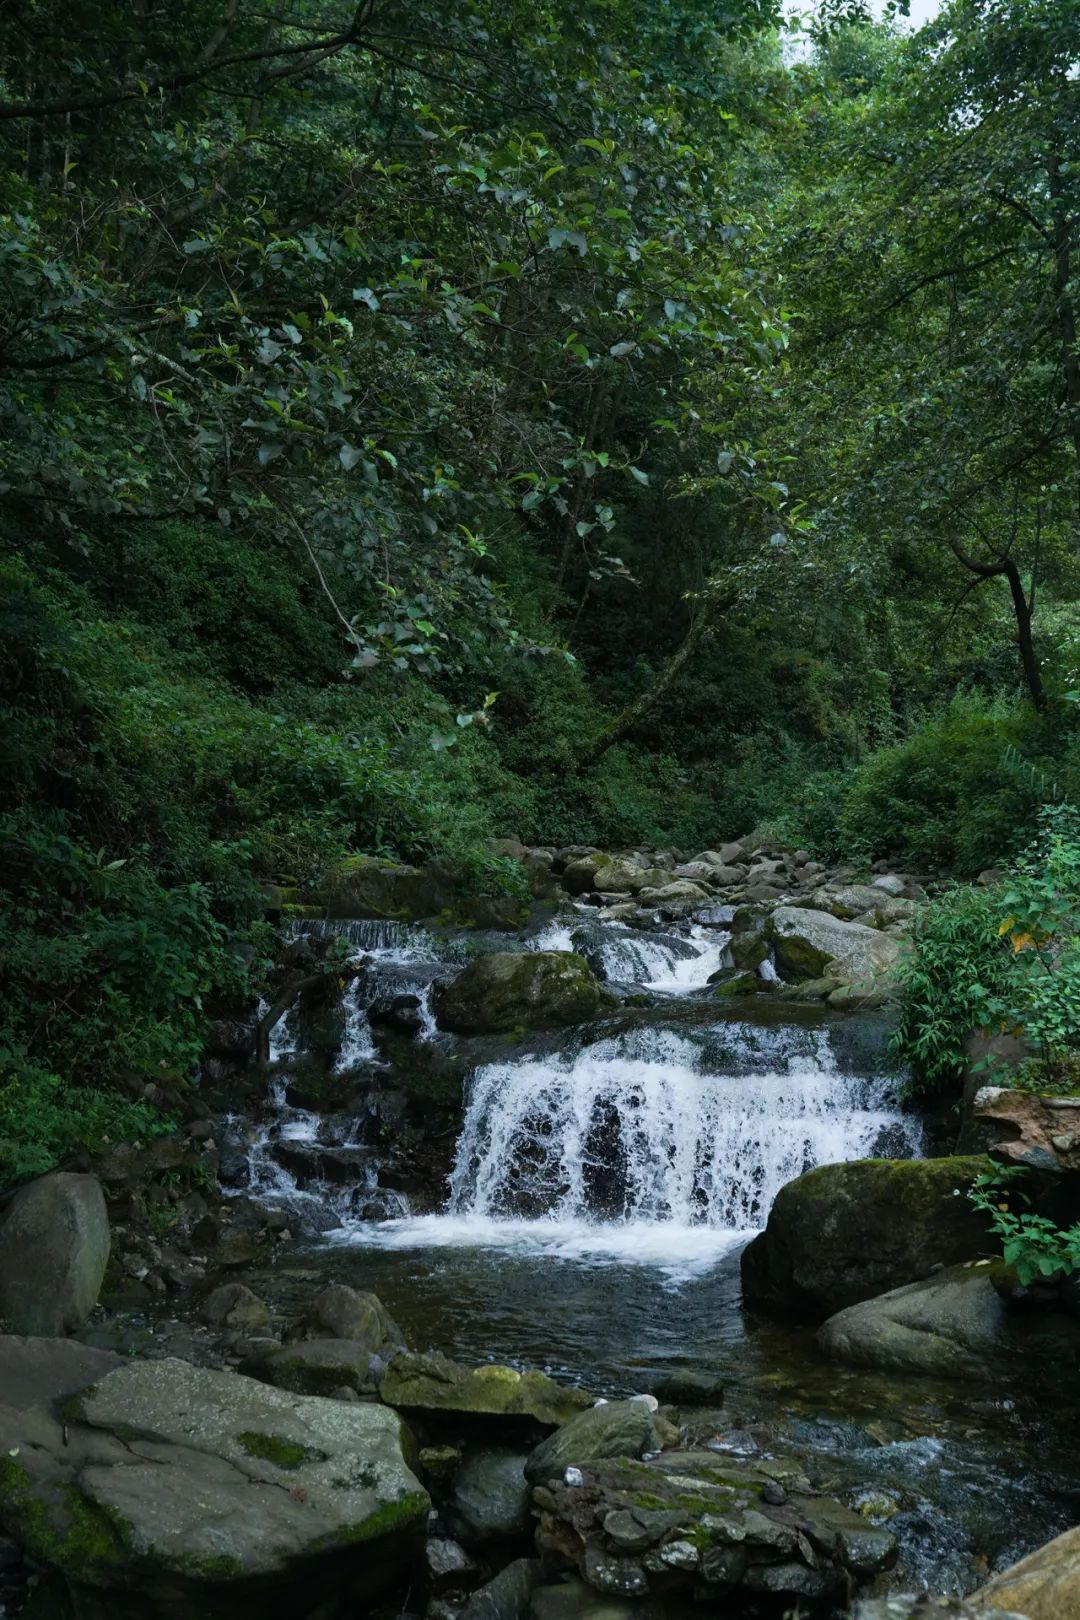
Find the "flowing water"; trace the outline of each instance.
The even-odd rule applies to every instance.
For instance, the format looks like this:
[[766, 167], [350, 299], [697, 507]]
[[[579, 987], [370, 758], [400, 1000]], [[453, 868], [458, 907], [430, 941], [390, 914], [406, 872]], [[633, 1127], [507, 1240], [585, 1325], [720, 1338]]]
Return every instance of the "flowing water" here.
[[[903, 1546], [898, 1584], [961, 1592], [1074, 1521], [1080, 1497], [1076, 1418], [1058, 1403], [1051, 1422], [1034, 1390], [938, 1384], [828, 1366], [818, 1358], [811, 1331], [760, 1320], [743, 1312], [738, 1257], [784, 1183], [815, 1165], [868, 1156], [915, 1156], [923, 1148], [920, 1122], [902, 1108], [876, 1023], [788, 1009], [781, 1021], [766, 998], [723, 1017], [706, 993], [708, 977], [723, 963], [727, 934], [701, 927], [649, 935], [604, 922], [579, 907], [516, 942], [501, 936], [453, 940], [392, 924], [327, 924], [364, 956], [364, 971], [349, 994], [339, 1072], [353, 1087], [351, 1104], [332, 1114], [289, 1104], [296, 1037], [279, 1034], [268, 1111], [248, 1149], [248, 1192], [289, 1209], [308, 1236], [263, 1281], [286, 1310], [325, 1275], [376, 1291], [413, 1340], [468, 1360], [495, 1359], [539, 1367], [608, 1395], [641, 1389], [659, 1372], [693, 1366], [723, 1375], [729, 1393], [704, 1439], [721, 1450], [793, 1452], [851, 1500], [866, 1491]], [[582, 950], [618, 993], [650, 991], [652, 1008], [624, 1012], [595, 1028], [485, 1048], [439, 1034], [430, 1013], [432, 986], [456, 973], [470, 951], [509, 948]], [[394, 1084], [364, 1010], [376, 996], [420, 995], [424, 1011], [420, 1045], [459, 1050], [470, 1064], [464, 1117], [441, 1207], [415, 1213], [391, 1186], [365, 1125], [381, 1089]]]

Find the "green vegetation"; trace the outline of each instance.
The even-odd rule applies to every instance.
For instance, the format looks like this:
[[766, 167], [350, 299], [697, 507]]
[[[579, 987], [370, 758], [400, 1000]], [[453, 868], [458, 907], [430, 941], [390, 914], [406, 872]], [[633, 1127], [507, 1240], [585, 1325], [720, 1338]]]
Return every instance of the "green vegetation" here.
[[[266, 885], [303, 892], [355, 853], [443, 864], [466, 893], [513, 892], [521, 876], [489, 853], [488, 839], [710, 848], [755, 826], [823, 857], [880, 857], [966, 878], [1017, 855], [1044, 805], [1079, 802], [1080, 382], [1075, 310], [1079, 21], [1072, 0], [952, 0], [918, 33], [866, 21], [861, 5], [823, 5], [803, 54], [785, 55], [772, 0], [611, 0], [605, 4], [307, 0], [283, 11], [221, 0], [130, 12], [106, 3], [35, 0], [0, 13], [0, 832], [5, 877], [0, 903], [0, 1184], [107, 1140], [166, 1130], [198, 1065], [210, 1016], [262, 987], [272, 953]], [[1005, 967], [984, 897], [951, 900], [923, 925], [904, 1038], [929, 1084], [947, 1079], [961, 1023], [1025, 973], [1023, 1018], [1055, 1063], [1076, 1044], [1053, 972]], [[968, 939], [976, 952], [948, 986], [941, 981]]]

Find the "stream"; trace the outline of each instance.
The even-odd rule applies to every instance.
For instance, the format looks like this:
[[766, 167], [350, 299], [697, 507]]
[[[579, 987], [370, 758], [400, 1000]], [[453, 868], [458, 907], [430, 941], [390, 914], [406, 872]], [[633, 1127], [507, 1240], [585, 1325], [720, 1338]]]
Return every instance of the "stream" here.
[[[608, 1396], [645, 1390], [660, 1373], [696, 1368], [723, 1379], [724, 1408], [699, 1415], [695, 1439], [735, 1455], [797, 1454], [813, 1478], [895, 1532], [902, 1549], [894, 1587], [963, 1593], [1075, 1521], [1080, 1500], [1077, 1413], [1040, 1402], [1038, 1390], [901, 1378], [824, 1364], [809, 1328], [773, 1322], [743, 1311], [738, 1257], [784, 1183], [816, 1165], [864, 1157], [913, 1157], [924, 1151], [924, 1123], [904, 1108], [885, 1054], [887, 1030], [879, 1017], [838, 1016], [761, 997], [727, 1006], [711, 997], [708, 979], [724, 961], [725, 929], [689, 925], [650, 935], [599, 921], [580, 905], [524, 935], [445, 935], [406, 925], [367, 922], [305, 925], [342, 934], [366, 966], [346, 996], [344, 1037], [335, 1068], [350, 1103], [336, 1112], [290, 1102], [290, 1076], [303, 1055], [290, 1019], [276, 1029], [268, 1109], [257, 1126], [234, 1122], [245, 1156], [242, 1192], [288, 1211], [295, 1240], [273, 1266], [252, 1274], [252, 1286], [286, 1313], [331, 1278], [377, 1293], [413, 1343], [463, 1359], [535, 1366]], [[581, 1030], [470, 1042], [438, 1032], [432, 1013], [432, 988], [480, 950], [579, 949], [625, 999], [617, 1013]], [[419, 999], [416, 1047], [463, 1055], [467, 1067], [464, 1120], [453, 1147], [445, 1189], [416, 1200], [387, 1169], [379, 1129], [398, 1105], [394, 1076], [364, 1010], [376, 999], [405, 994]]]

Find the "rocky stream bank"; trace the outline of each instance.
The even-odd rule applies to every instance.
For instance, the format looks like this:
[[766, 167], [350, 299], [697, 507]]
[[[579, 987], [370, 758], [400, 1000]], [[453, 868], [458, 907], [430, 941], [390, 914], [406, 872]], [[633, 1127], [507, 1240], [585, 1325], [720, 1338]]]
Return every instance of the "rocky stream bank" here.
[[[982, 1087], [962, 1121], [917, 1118], [904, 1108], [883, 1052], [892, 975], [926, 885], [918, 874], [837, 868], [750, 839], [698, 854], [497, 848], [521, 866], [530, 899], [463, 900], [446, 874], [357, 859], [317, 895], [272, 894], [282, 957], [263, 1005], [221, 1009], [199, 1085], [182, 1099], [183, 1125], [149, 1144], [105, 1145], [97, 1158], [14, 1191], [0, 1211], [0, 1523], [0, 1613], [37, 1620], [219, 1616], [319, 1620], [394, 1613], [422, 1620], [673, 1620], [703, 1600], [735, 1616], [960, 1614], [1080, 1615], [1080, 1472], [1073, 1384], [1080, 1334], [1068, 1288], [1019, 1289], [964, 1192], [992, 1155], [1031, 1166], [1060, 1205], [1078, 1170], [1059, 1100]], [[902, 1595], [929, 1588], [947, 1609]]]

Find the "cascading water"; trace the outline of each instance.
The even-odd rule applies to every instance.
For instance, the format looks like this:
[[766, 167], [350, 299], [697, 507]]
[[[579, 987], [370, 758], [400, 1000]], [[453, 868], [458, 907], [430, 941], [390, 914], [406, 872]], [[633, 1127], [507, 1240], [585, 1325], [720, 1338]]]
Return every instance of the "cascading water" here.
[[473, 1074], [445, 1215], [396, 1223], [380, 1233], [342, 1235], [399, 1246], [467, 1244], [536, 1247], [570, 1256], [593, 1254], [659, 1264], [675, 1273], [705, 1265], [761, 1227], [781, 1185], [815, 1165], [877, 1154], [918, 1155], [922, 1130], [898, 1105], [894, 1081], [841, 1066], [827, 1030], [766, 1029], [726, 1022], [691, 1034], [646, 1027], [568, 1053], [485, 1065]]

